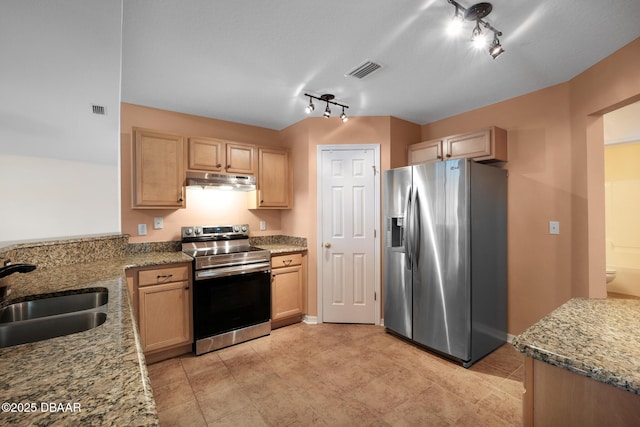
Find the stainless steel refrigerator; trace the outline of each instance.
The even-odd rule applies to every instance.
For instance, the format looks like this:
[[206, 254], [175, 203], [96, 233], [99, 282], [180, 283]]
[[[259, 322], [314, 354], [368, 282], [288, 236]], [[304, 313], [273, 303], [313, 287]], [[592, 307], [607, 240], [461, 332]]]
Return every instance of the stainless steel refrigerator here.
[[468, 367], [506, 342], [507, 286], [507, 180], [506, 170], [465, 159], [458, 159], [387, 170], [384, 174], [384, 323], [387, 330], [447, 357], [451, 358]]

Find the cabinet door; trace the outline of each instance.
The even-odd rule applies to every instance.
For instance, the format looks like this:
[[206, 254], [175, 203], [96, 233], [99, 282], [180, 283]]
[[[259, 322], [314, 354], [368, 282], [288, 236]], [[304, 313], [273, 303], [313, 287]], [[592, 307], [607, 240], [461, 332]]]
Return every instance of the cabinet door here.
[[184, 137], [177, 135], [142, 129], [134, 129], [134, 177], [133, 208], [181, 208], [185, 207], [183, 191], [183, 186], [185, 178], [184, 159]]
[[225, 142], [220, 140], [205, 138], [189, 138], [188, 145], [188, 169], [192, 170], [213, 171], [219, 172], [224, 170], [225, 162]]
[[289, 155], [288, 151], [275, 149], [259, 148], [258, 176], [258, 207], [265, 208], [291, 208], [291, 203], [292, 183], [290, 170]]
[[442, 140], [438, 139], [439, 140], [426, 141], [410, 145], [408, 148], [408, 165], [412, 165], [440, 160], [442, 159]]
[[445, 157], [448, 159], [463, 158], [474, 158], [490, 156], [492, 152], [491, 147], [491, 133], [490, 129], [484, 129], [480, 131], [448, 137], [445, 141], [446, 151]]
[[251, 174], [255, 174], [255, 148], [253, 145], [249, 145], [236, 143], [228, 143], [226, 145], [226, 172], [234, 173]]
[[159, 350], [176, 345], [192, 343], [190, 302], [191, 296], [191, 290], [188, 282], [175, 282], [166, 284], [142, 287], [138, 289], [139, 307], [139, 328], [142, 347], [144, 352], [151, 352], [155, 350]]
[[302, 313], [302, 282], [303, 284], [302, 266], [296, 266], [292, 267], [272, 269], [272, 319], [273, 321]]

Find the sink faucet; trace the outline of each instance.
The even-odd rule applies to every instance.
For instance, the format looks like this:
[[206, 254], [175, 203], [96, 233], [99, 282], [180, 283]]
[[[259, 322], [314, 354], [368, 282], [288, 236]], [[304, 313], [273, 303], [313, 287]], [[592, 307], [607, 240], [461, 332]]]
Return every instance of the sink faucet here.
[[5, 298], [8, 293], [8, 285], [2, 285], [2, 281], [1, 279], [14, 273], [23, 273], [30, 272], [36, 269], [36, 265], [32, 264], [22, 263], [12, 264], [10, 260], [6, 260], [3, 265], [0, 269], [0, 300]]

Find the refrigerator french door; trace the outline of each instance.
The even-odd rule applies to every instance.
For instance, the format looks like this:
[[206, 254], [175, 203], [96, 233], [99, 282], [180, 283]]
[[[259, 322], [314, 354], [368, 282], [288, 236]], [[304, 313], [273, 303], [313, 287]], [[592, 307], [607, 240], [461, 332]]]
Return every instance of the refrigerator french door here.
[[384, 175], [384, 204], [385, 226], [384, 322], [387, 330], [458, 361], [467, 367], [499, 346], [506, 342], [506, 171], [464, 159], [445, 161], [430, 163], [386, 171]]

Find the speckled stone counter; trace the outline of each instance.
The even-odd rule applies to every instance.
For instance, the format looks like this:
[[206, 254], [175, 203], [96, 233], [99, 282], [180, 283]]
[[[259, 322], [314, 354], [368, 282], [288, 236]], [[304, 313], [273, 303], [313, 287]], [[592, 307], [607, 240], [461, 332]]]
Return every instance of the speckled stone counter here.
[[307, 250], [307, 243], [306, 238], [278, 235], [272, 236], [259, 236], [250, 238], [250, 244], [253, 246], [268, 250], [273, 254], [303, 252]]
[[569, 301], [535, 324], [513, 340], [514, 347], [527, 356], [545, 362], [617, 387], [636, 394], [640, 394], [640, 300], [622, 299], [593, 299], [577, 298]]
[[[161, 252], [127, 251], [126, 238], [114, 237], [97, 243], [89, 239], [76, 242], [82, 247], [77, 255], [83, 262], [64, 265], [55, 265], [58, 261], [45, 248], [25, 247], [27, 255], [18, 248], [10, 248], [0, 254], [1, 261], [11, 256], [12, 262], [28, 262], [33, 259], [44, 260], [34, 272], [13, 274], [2, 281], [9, 284], [11, 292], [2, 306], [29, 295], [88, 287], [105, 287], [109, 290], [107, 319], [105, 323], [91, 330], [38, 342], [0, 349], [0, 387], [3, 402], [34, 405], [35, 412], [0, 412], [0, 425], [158, 425], [157, 413], [130, 305], [124, 268], [184, 262], [190, 262], [191, 258], [180, 252]], [[63, 405], [66, 411], [51, 411], [51, 404]], [[106, 259], [92, 259], [106, 254], [119, 256]], [[63, 259], [68, 254], [66, 246], [59, 254]], [[39, 251], [47, 254], [39, 259], [35, 254]], [[49, 249], [58, 251], [54, 243], [49, 243]], [[89, 247], [91, 255], [84, 253]]]

